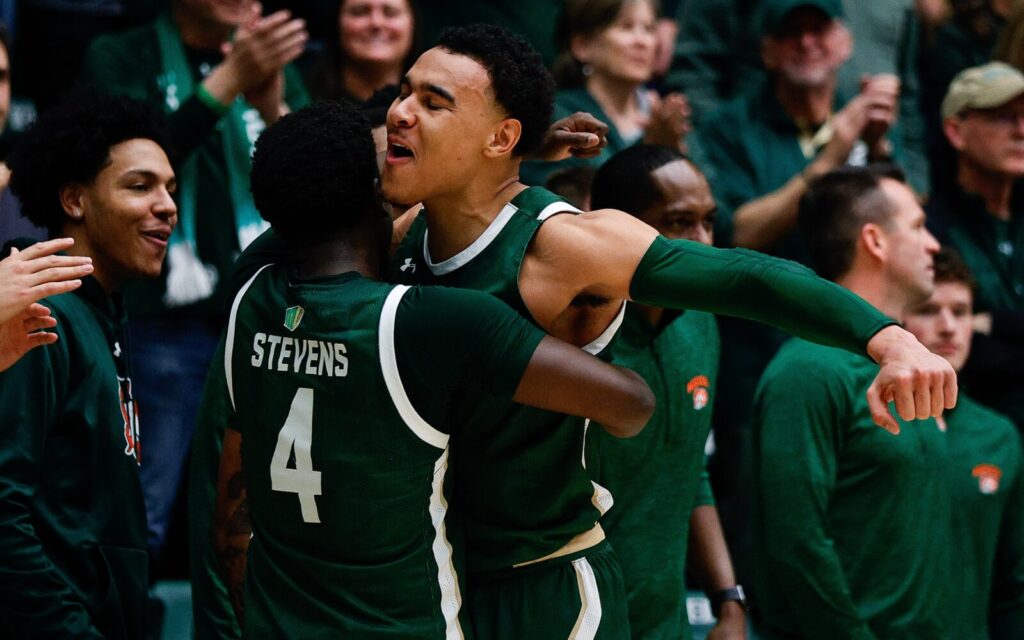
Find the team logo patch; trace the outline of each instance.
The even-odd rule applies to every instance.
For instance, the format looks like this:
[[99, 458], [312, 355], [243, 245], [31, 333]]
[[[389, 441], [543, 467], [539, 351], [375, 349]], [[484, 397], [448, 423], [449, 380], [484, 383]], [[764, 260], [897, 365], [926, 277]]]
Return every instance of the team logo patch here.
[[709, 402], [709, 389], [710, 385], [709, 378], [704, 375], [699, 375], [692, 378], [687, 384], [687, 392], [692, 395], [694, 410], [698, 411], [706, 407]]
[[304, 309], [300, 306], [296, 306], [286, 309], [284, 323], [284, 327], [290, 331], [294, 331], [300, 324], [304, 315]]
[[995, 494], [998, 490], [1001, 477], [1003, 473], [999, 467], [991, 464], [979, 464], [974, 467], [971, 474], [978, 479], [979, 486], [979, 490], [982, 494], [989, 495]]

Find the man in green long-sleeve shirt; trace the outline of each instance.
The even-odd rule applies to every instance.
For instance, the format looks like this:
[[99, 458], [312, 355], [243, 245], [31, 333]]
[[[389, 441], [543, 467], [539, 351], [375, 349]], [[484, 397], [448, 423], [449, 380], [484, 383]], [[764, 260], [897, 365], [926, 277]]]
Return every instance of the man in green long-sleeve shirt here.
[[[694, 541], [690, 564], [713, 602], [720, 637], [744, 638], [746, 622], [743, 593], [737, 586], [704, 465], [705, 443], [710, 432], [713, 399], [717, 386], [719, 339], [714, 315], [698, 311], [677, 311], [640, 305], [628, 305], [615, 351], [615, 362], [641, 373], [658, 399], [655, 412], [644, 431], [632, 439], [606, 438], [598, 428], [587, 432], [588, 467], [595, 481], [609, 489], [616, 503], [600, 521], [622, 565], [632, 637], [647, 640], [689, 639], [692, 635], [687, 617], [685, 576], [690, 538]], [[592, 199], [594, 207], [619, 209], [633, 214], [669, 238], [684, 239], [711, 245], [716, 205], [702, 173], [676, 150], [660, 146], [640, 144], [613, 155], [596, 174]]]
[[[951, 513], [943, 470], [948, 461], [946, 436], [934, 419], [902, 424], [896, 436], [875, 427], [865, 395], [876, 366], [836, 349], [793, 340], [783, 346], [762, 377], [755, 399], [755, 583], [761, 631], [766, 638], [947, 639], [949, 613], [948, 544], [946, 525]], [[900, 319], [908, 306], [926, 301], [933, 288], [933, 256], [940, 246], [923, 225], [925, 217], [912, 192], [898, 180], [863, 169], [843, 169], [816, 181], [800, 204], [800, 223], [819, 273], [856, 292], [889, 316]]]
[[[949, 463], [945, 468], [953, 509], [953, 533], [950, 543], [953, 558], [951, 582], [956, 589], [958, 615], [952, 620], [949, 636], [964, 640], [1010, 640], [1024, 635], [1024, 473], [1022, 467], [1024, 452], [1016, 429], [1010, 420], [961, 395], [957, 407], [943, 415], [947, 428]], [[935, 258], [935, 291], [928, 301], [906, 313], [905, 326], [934, 352], [944, 356], [958, 372], [964, 367], [971, 347], [973, 323], [973, 277], [962, 259], [952, 250], [944, 249]]]

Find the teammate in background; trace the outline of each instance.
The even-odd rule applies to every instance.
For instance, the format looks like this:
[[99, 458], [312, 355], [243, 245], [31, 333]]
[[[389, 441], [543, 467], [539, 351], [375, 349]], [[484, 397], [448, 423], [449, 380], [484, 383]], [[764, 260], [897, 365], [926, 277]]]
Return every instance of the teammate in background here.
[[268, 265], [255, 273], [234, 299], [225, 340], [224, 370], [232, 405], [224, 440], [219, 482], [216, 534], [233, 597], [245, 591], [243, 633], [248, 638], [342, 634], [362, 638], [463, 638], [460, 531], [449, 523], [447, 474], [449, 452], [474, 425], [452, 422], [454, 411], [485, 393], [546, 409], [594, 417], [619, 438], [637, 433], [653, 412], [653, 396], [638, 374], [604, 363], [541, 332], [495, 298], [481, 292], [387, 285], [379, 280], [390, 246], [392, 224], [376, 200], [374, 148], [367, 122], [351, 107], [325, 103], [284, 117], [261, 136], [253, 158], [252, 189], [258, 210], [301, 258], [297, 264]]
[[[870, 363], [844, 351], [795, 339], [786, 343], [764, 372], [755, 397], [754, 448], [755, 591], [751, 594], [761, 625], [758, 635], [767, 638], [913, 638], [917, 640], [950, 639], [951, 585], [948, 577], [950, 504], [946, 476], [948, 462], [946, 435], [932, 417], [915, 425], [902, 424], [897, 435], [882, 432], [872, 423], [873, 412], [864, 395], [876, 370]], [[924, 226], [925, 216], [912, 191], [900, 181], [863, 168], [837, 170], [815, 181], [800, 203], [799, 222], [818, 272], [855, 292], [892, 318], [902, 318], [909, 307], [926, 301], [933, 291], [933, 256], [940, 247]]]
[[[73, 238], [70, 254], [91, 258], [92, 272], [74, 292], [43, 299], [56, 321], [59, 341], [46, 349], [33, 350], [0, 376], [0, 590], [0, 637], [134, 639], [144, 637], [148, 567], [145, 510], [139, 479], [139, 420], [133, 395], [124, 310], [119, 291], [128, 278], [159, 276], [177, 213], [173, 199], [175, 176], [164, 150], [162, 134], [154, 114], [132, 99], [79, 94], [42, 116], [11, 159], [11, 188], [21, 201], [23, 213], [53, 234]], [[22, 247], [26, 256], [34, 249]]]
[[[943, 471], [949, 480], [953, 507], [953, 533], [950, 543], [953, 559], [953, 574], [949, 581], [957, 589], [958, 605], [946, 637], [985, 640], [1009, 640], [1024, 636], [1024, 456], [1018, 431], [1007, 418], [980, 405], [965, 394], [961, 394], [956, 408], [943, 414], [947, 432], [949, 460]], [[959, 373], [970, 353], [973, 327], [973, 278], [963, 260], [952, 250], [944, 249], [935, 256], [935, 291], [926, 302], [910, 309], [903, 324], [928, 348], [947, 359]]]
[[[948, 364], [860, 298], [796, 265], [746, 252], [718, 250], [695, 243], [662, 239], [655, 229], [622, 212], [606, 210], [576, 215], [554, 215], [577, 211], [543, 189], [527, 188], [517, 179], [521, 158], [537, 146], [550, 119], [553, 84], [538, 55], [523, 41], [500, 28], [479, 25], [450, 30], [411, 67], [388, 117], [389, 147], [381, 182], [384, 196], [392, 202], [422, 202], [425, 206], [396, 255], [392, 277], [408, 283], [433, 283], [479, 289], [495, 294], [551, 334], [594, 353], [605, 353], [618, 327], [626, 298], [654, 307], [701, 309], [768, 321], [799, 335], [871, 357], [883, 366], [869, 393], [873, 416], [883, 427], [898, 428], [884, 401], [892, 399], [904, 419], [926, 418], [955, 403], [955, 376]], [[544, 638], [580, 633], [597, 638], [628, 637], [628, 617], [615, 572], [602, 569], [616, 564], [597, 521], [612, 503], [609, 493], [590, 479], [583, 459], [584, 422], [496, 401], [458, 416], [464, 423], [489, 424], [494, 433], [474, 433], [462, 443], [471, 451], [456, 467], [456, 491], [467, 522], [467, 563], [473, 588], [473, 623], [479, 636], [491, 638]], [[500, 433], [530, 434], [531, 447], [510, 446]]]
[[0, 371], [7, 369], [32, 348], [57, 342], [57, 334], [38, 330], [52, 328], [57, 324], [48, 307], [39, 303], [40, 299], [72, 291], [82, 285], [80, 280], [92, 272], [91, 258], [87, 256], [65, 256], [53, 254], [72, 247], [74, 240], [70, 238], [59, 238], [36, 244], [22, 252], [12, 246], [10, 255], [0, 260]]
[[[719, 357], [719, 338], [714, 316], [705, 312], [675, 310], [628, 304], [613, 362], [641, 373], [658, 398], [654, 416], [640, 436], [625, 440], [606, 439], [599, 430], [590, 435], [587, 444], [593, 479], [615, 495], [615, 505], [602, 519], [602, 525], [622, 565], [632, 637], [647, 640], [691, 638], [687, 617], [685, 571], [689, 538], [694, 542], [691, 564], [712, 601], [719, 622], [709, 636], [714, 640], [746, 638], [746, 621], [742, 588], [737, 585], [704, 465], [704, 449], [710, 428]], [[624, 210], [658, 230], [665, 238], [689, 240], [711, 246], [716, 205], [708, 184], [699, 170], [678, 151], [662, 146], [635, 145], [611, 157], [596, 173], [591, 199], [595, 208]]]

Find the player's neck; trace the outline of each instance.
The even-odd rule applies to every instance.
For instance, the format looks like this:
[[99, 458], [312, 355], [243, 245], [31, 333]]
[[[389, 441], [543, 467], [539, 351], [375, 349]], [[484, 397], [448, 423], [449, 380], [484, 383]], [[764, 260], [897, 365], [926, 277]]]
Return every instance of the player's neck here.
[[492, 223], [506, 204], [527, 187], [519, 181], [518, 175], [510, 175], [501, 180], [479, 181], [460, 191], [441, 195], [423, 202], [429, 236], [429, 250], [434, 263], [446, 260], [470, 246]]
[[328, 277], [350, 272], [357, 272], [370, 279], [380, 280], [382, 272], [379, 256], [368, 248], [368, 243], [364, 242], [355, 243], [339, 240], [332, 240], [302, 249], [303, 260], [295, 267], [299, 279], [308, 279]]

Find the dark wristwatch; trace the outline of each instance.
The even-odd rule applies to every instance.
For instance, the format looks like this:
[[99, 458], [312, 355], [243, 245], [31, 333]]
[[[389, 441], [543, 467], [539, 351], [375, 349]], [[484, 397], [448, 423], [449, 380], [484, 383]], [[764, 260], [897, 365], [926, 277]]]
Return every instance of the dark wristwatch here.
[[745, 612], [747, 609], [747, 602], [744, 590], [741, 585], [737, 585], [731, 588], [723, 590], [711, 595], [709, 598], [711, 605], [712, 611], [716, 618], [720, 617], [721, 608], [724, 603], [732, 601], [737, 602]]

